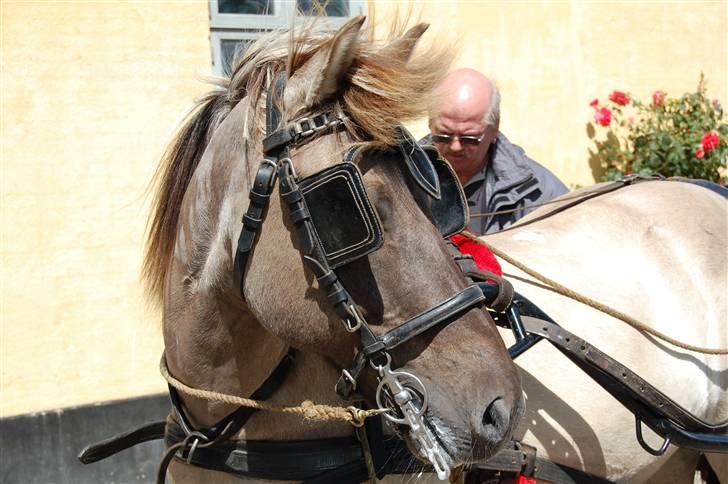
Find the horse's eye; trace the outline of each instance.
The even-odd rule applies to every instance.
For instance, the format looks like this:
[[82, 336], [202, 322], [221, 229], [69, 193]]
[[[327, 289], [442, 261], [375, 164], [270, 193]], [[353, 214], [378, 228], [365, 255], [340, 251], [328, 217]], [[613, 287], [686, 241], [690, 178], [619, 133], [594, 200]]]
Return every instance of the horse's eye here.
[[381, 194], [377, 194], [372, 197], [372, 202], [376, 210], [378, 215], [384, 231], [388, 231], [392, 216], [393, 211], [392, 207], [392, 203], [390, 199], [387, 195]]

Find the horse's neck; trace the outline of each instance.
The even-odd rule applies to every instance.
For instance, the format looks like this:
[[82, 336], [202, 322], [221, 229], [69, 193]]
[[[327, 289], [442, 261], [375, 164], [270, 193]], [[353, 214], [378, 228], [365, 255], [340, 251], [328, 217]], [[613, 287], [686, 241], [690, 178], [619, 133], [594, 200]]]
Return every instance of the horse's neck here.
[[[174, 334], [168, 331], [166, 353], [171, 372], [174, 376], [193, 387], [246, 397], [260, 387], [284, 356], [288, 348], [286, 344], [266, 332], [249, 313], [220, 311], [225, 305], [218, 301], [211, 313], [199, 318], [193, 325], [185, 326], [179, 322], [189, 317], [186, 311], [179, 312]], [[332, 390], [338, 375], [332, 365], [318, 355], [297, 352], [287, 376], [267, 403], [282, 406], [296, 406], [306, 400], [334, 405], [338, 403]], [[242, 432], [246, 439], [283, 440], [313, 438], [346, 434], [347, 426], [330, 422], [303, 421], [301, 416], [266, 411], [255, 414]], [[214, 424], [237, 407], [226, 404], [183, 396], [185, 409], [196, 425], [207, 426]], [[199, 309], [204, 303], [193, 304], [195, 316], [200, 316]]]

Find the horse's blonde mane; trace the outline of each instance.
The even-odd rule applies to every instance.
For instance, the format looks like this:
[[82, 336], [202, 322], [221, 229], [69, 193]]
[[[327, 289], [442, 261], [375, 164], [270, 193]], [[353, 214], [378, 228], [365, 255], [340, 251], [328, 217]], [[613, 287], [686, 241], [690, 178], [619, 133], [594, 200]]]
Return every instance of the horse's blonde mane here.
[[[179, 214], [183, 197], [195, 169], [213, 133], [234, 106], [244, 98], [248, 98], [250, 106], [258, 106], [270, 81], [284, 69], [291, 76], [320, 50], [328, 48], [332, 40], [332, 33], [320, 31], [314, 22], [286, 31], [277, 31], [265, 35], [234, 60], [231, 77], [213, 80], [217, 87], [197, 102], [165, 152], [153, 180], [156, 189], [148, 229], [142, 273], [151, 301], [161, 302], [165, 280], [175, 244]], [[373, 26], [361, 32], [356, 55], [333, 108], [337, 111], [346, 113], [349, 119], [348, 129], [359, 140], [385, 145], [395, 143], [395, 127], [403, 122], [425, 116], [431, 99], [431, 93], [449, 69], [452, 52], [447, 46], [431, 44], [410, 57], [409, 49], [396, 47], [395, 41], [403, 35], [405, 22], [396, 22], [383, 41], [373, 41]], [[247, 121], [247, 144], [260, 142], [262, 135], [256, 118], [262, 114], [250, 108]]]

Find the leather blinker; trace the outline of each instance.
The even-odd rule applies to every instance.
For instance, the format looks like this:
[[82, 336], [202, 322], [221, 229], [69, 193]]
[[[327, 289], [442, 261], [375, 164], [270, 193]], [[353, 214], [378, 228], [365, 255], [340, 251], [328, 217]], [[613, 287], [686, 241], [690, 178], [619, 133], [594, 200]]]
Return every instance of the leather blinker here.
[[422, 148], [415, 139], [404, 127], [400, 126], [397, 130], [401, 141], [398, 147], [402, 154], [405, 163], [413, 180], [421, 188], [432, 198], [436, 200], [441, 200], [441, 189], [438, 174], [429, 156], [424, 152]]
[[383, 243], [383, 236], [380, 221], [366, 193], [361, 174], [355, 164], [344, 162], [332, 166], [304, 179], [300, 180], [299, 186], [316, 232], [316, 236], [320, 243], [330, 267], [336, 268], [379, 249]]
[[433, 223], [444, 237], [448, 237], [464, 230], [469, 225], [469, 210], [466, 198], [461, 184], [452, 166], [445, 160], [441, 158], [437, 149], [431, 146], [425, 146], [421, 148], [430, 159], [439, 179], [441, 198], [429, 200], [429, 214]]

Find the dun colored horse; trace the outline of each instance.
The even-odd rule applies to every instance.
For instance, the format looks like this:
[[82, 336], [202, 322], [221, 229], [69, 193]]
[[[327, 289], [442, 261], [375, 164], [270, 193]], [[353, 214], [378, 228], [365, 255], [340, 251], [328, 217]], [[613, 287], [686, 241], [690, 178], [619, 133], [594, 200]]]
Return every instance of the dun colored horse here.
[[[299, 143], [291, 144], [287, 160], [292, 180], [303, 180], [339, 163], [348, 148], [359, 146], [366, 150], [356, 165], [383, 236], [381, 247], [336, 268], [335, 274], [356, 303], [344, 308], [364, 320], [376, 338], [469, 288], [421, 201], [400, 150], [390, 148], [401, 143], [399, 122], [424, 115], [432, 90], [448, 67], [449, 52], [436, 48], [413, 53], [416, 42], [427, 27], [421, 25], [378, 45], [361, 30], [364, 18], [354, 18], [333, 35], [303, 29], [267, 37], [251, 47], [222, 86], [201, 100], [170, 146], [161, 165], [144, 270], [151, 291], [163, 307], [165, 354], [170, 374], [192, 387], [247, 397], [260, 388], [292, 347], [298, 350], [287, 376], [266, 401], [279, 405], [296, 405], [303, 401], [348, 406], [332, 390], [362, 344], [327, 299], [323, 278], [308, 267], [295, 221], [277, 183], [243, 272], [242, 292], [236, 287], [233, 274], [242, 218], [250, 206], [249, 194], [262, 158], [267, 116], [273, 106], [280, 114], [278, 129], [323, 114], [337, 120]], [[416, 401], [432, 450], [448, 469], [492, 456], [512, 434], [523, 406], [518, 374], [490, 317], [474, 305], [448, 323], [426, 328], [389, 352], [393, 370], [418, 377], [418, 387], [390, 397]], [[338, 422], [311, 422], [294, 415], [261, 411], [253, 414], [233, 439], [251, 442], [309, 441], [353, 435], [352, 426]], [[181, 394], [183, 412], [194, 428], [209, 427], [235, 410], [235, 406]], [[168, 472], [177, 481], [226, 480], [227, 475], [175, 461]], [[356, 389], [368, 406], [377, 407], [377, 373], [372, 367], [384, 368], [381, 360], [364, 369]], [[414, 454], [437, 465], [413, 435], [414, 426], [391, 425], [403, 437]], [[280, 93], [274, 90], [276, 78], [284, 81]], [[351, 227], [338, 226], [343, 237]]]
[[[511, 229], [482, 238], [517, 261], [560, 284], [622, 312], [681, 342], [708, 348], [728, 348], [728, 200], [697, 185], [669, 181], [641, 182], [560, 210], [548, 205], [528, 215]], [[692, 483], [698, 452], [673, 447], [666, 455], [656, 458], [643, 450], [635, 438], [635, 417], [552, 346], [542, 341], [517, 359], [527, 403], [527, 412], [515, 437], [538, 448], [538, 455], [558, 463], [621, 482]], [[517, 291], [526, 296], [562, 326], [625, 365], [703, 421], [714, 424], [728, 420], [728, 357], [687, 351], [651, 337], [606, 314], [554, 292], [520, 270], [504, 262], [504, 270]], [[716, 454], [707, 457], [722, 482], [728, 482], [728, 455]], [[645, 427], [645, 439], [656, 449], [662, 440]]]

